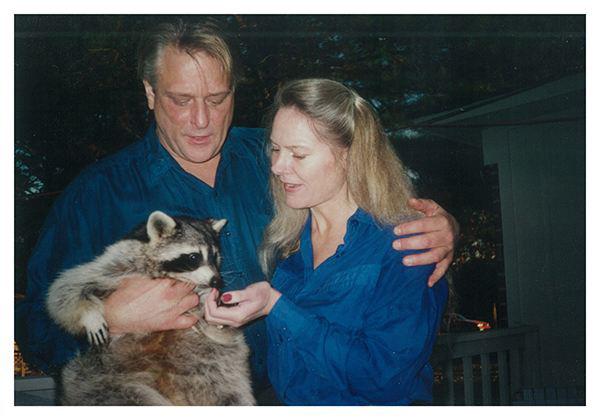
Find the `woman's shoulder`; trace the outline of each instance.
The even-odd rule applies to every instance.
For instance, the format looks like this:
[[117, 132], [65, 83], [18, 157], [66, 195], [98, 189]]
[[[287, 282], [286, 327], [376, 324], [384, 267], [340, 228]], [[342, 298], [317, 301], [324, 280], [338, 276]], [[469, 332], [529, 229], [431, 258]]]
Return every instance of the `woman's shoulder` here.
[[[390, 224], [380, 223], [371, 213], [359, 208], [353, 216], [349, 220], [349, 224], [348, 229], [353, 229], [357, 228], [357, 238], [364, 246], [368, 246], [379, 252], [382, 250], [393, 250], [392, 246], [392, 242], [399, 238], [411, 236], [411, 235], [398, 236], [394, 232], [395, 225]], [[404, 251], [399, 252], [403, 253]]]
[[[394, 232], [395, 225], [378, 223], [373, 215], [359, 208], [360, 212], [356, 213], [357, 218], [365, 224], [365, 229], [360, 237], [360, 241], [364, 242], [364, 247], [367, 247], [380, 255], [383, 266], [395, 266], [401, 269], [410, 268], [404, 264], [403, 260], [406, 256], [425, 252], [429, 249], [413, 250], [396, 250], [392, 245], [395, 240], [399, 239], [412, 237], [419, 234], [397, 235]], [[409, 267], [413, 270], [433, 271], [434, 264]]]

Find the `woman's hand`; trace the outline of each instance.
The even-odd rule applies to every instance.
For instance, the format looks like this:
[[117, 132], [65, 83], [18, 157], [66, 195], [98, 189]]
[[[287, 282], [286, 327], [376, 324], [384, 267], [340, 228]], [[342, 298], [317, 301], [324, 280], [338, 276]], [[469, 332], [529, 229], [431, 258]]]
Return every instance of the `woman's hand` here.
[[239, 327], [253, 320], [269, 314], [272, 308], [282, 294], [272, 288], [268, 282], [262, 281], [251, 285], [242, 290], [227, 292], [221, 296], [221, 302], [227, 305], [235, 305], [233, 306], [217, 306], [218, 291], [214, 288], [207, 297], [205, 305], [205, 318], [208, 323], [218, 325], [226, 325], [235, 327]]

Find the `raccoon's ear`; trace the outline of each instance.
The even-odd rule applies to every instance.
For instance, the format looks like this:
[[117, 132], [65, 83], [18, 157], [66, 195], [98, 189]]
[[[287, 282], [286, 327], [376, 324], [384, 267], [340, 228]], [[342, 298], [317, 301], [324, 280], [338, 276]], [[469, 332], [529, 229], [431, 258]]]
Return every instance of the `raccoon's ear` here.
[[166, 214], [160, 211], [154, 211], [149, 217], [147, 223], [147, 232], [151, 242], [155, 241], [171, 233], [176, 225], [175, 220]]
[[218, 234], [222, 228], [227, 222], [227, 220], [225, 219], [221, 219], [219, 220], [211, 220], [212, 227]]

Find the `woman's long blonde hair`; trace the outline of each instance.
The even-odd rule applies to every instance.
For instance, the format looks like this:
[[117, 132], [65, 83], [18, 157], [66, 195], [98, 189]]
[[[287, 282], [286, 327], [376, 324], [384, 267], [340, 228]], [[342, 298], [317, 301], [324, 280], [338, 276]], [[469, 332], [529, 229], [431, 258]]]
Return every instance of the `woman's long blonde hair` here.
[[[318, 137], [332, 145], [348, 151], [345, 163], [348, 191], [357, 205], [375, 218], [378, 223], [392, 225], [419, 216], [417, 212], [408, 207], [408, 199], [414, 196], [413, 186], [404, 167], [387, 138], [376, 114], [368, 102], [351, 89], [338, 82], [326, 79], [302, 79], [286, 83], [277, 91], [267, 124], [269, 130], [278, 110], [285, 108], [293, 108], [309, 118]], [[307, 219], [309, 209], [296, 209], [287, 207], [281, 181], [271, 173], [270, 185], [274, 203], [274, 218], [267, 227], [260, 253], [261, 266], [266, 274], [270, 274], [277, 259], [289, 255], [298, 249], [300, 233]]]

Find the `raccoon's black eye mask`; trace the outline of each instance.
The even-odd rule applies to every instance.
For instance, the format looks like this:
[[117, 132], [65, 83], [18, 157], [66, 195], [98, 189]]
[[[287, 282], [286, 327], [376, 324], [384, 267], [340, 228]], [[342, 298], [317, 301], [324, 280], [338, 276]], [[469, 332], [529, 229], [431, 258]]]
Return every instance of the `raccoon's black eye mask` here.
[[198, 253], [191, 253], [187, 254], [183, 254], [175, 259], [168, 261], [162, 263], [163, 271], [168, 272], [178, 273], [185, 272], [190, 272], [195, 270], [200, 267], [203, 262], [203, 258], [202, 254]]

